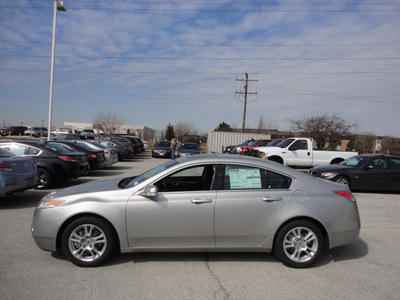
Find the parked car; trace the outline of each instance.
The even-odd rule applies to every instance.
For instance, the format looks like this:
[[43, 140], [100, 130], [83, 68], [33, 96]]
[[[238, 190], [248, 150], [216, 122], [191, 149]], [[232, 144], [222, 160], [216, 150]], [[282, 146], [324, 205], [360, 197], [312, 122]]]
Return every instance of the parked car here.
[[51, 137], [55, 137], [61, 134], [64, 134], [73, 133], [73, 130], [71, 128], [61, 127], [54, 131], [51, 131]]
[[142, 141], [142, 140], [135, 136], [120, 136], [122, 137], [129, 140], [130, 141], [133, 148], [135, 152], [135, 154], [138, 154], [144, 151], [144, 145]]
[[[276, 139], [266, 144], [268, 145], [262, 146], [258, 146], [261, 147], [274, 147], [278, 145], [284, 139]], [[255, 157], [260, 157], [261, 153], [263, 153], [258, 150], [257, 151], [257, 147], [253, 147], [255, 148], [251, 149], [250, 153], [248, 152], [245, 154]]]
[[153, 146], [152, 153], [152, 157], [158, 157], [171, 158], [171, 142], [169, 141], [159, 141]]
[[133, 157], [134, 155], [133, 148], [129, 145], [125, 145], [121, 143], [115, 141], [103, 140], [99, 140], [95, 141], [97, 142], [103, 145], [103, 146], [116, 149], [117, 153], [118, 161], [122, 161], [123, 159], [127, 159]]
[[109, 147], [102, 144], [97, 141], [80, 141], [80, 143], [84, 143], [96, 150], [102, 150], [104, 151], [105, 159], [105, 166], [110, 166], [118, 162], [118, 156], [116, 148], [113, 147]]
[[254, 141], [254, 139], [249, 139], [251, 140], [247, 140], [242, 143], [243, 144], [238, 145], [234, 145], [226, 146], [224, 152], [225, 153], [231, 154], [235, 154], [237, 153], [236, 151], [237, 147], [243, 146], [247, 146], [250, 143]]
[[54, 140], [87, 140], [87, 137], [83, 135], [79, 134], [69, 133], [71, 134], [60, 134], [55, 137], [54, 136]]
[[322, 166], [330, 164], [336, 164], [345, 160], [346, 159], [358, 154], [357, 152], [345, 151], [339, 151], [321, 150], [313, 149], [313, 141], [309, 138], [300, 138], [294, 137], [285, 139], [274, 147], [256, 147], [255, 150], [259, 150], [260, 156], [266, 159], [271, 160], [284, 165], [294, 167], [313, 167]]
[[29, 127], [24, 133], [25, 136], [31, 136], [39, 138], [42, 137], [47, 137], [48, 133], [47, 128], [43, 127]]
[[0, 133], [2, 136], [13, 135], [23, 135], [24, 133], [28, 128], [24, 126], [11, 126], [1, 131]]
[[81, 131], [81, 135], [88, 137], [86, 138], [89, 139], [94, 140], [95, 138], [95, 131], [92, 129], [84, 129]]
[[130, 140], [124, 137], [118, 136], [106, 136], [108, 137], [104, 137], [103, 140], [108, 140], [110, 141], [122, 143], [122, 144], [130, 146], [132, 149], [132, 153], [133, 153], [131, 157], [129, 158], [133, 158], [138, 152], [137, 147], [135, 148]]
[[39, 183], [39, 176], [37, 168], [33, 158], [29, 157], [21, 157], [14, 154], [4, 149], [0, 148], [0, 197], [13, 194], [18, 192], [22, 192], [29, 189], [36, 187]]
[[105, 154], [103, 149], [94, 149], [86, 144], [85, 141], [75, 140], [56, 140], [52, 143], [60, 143], [65, 145], [72, 151], [78, 151], [83, 152], [87, 155], [88, 161], [90, 165], [90, 170], [96, 170], [104, 168], [104, 167], [106, 163]]
[[199, 154], [201, 153], [201, 149], [199, 145], [197, 143], [189, 142], [183, 142], [178, 149], [178, 156], [182, 157], [185, 156]]
[[85, 153], [72, 151], [64, 147], [62, 147], [52, 142], [28, 141], [5, 141], [0, 143], [0, 148], [11, 152], [19, 156], [32, 157], [37, 166], [40, 179], [37, 188], [40, 189], [45, 189], [50, 187], [54, 183], [58, 181], [64, 181], [86, 175], [89, 169], [89, 165]]
[[109, 260], [116, 250], [124, 252], [151, 251], [219, 251], [274, 252], [285, 265], [298, 268], [309, 267], [318, 260], [324, 248], [332, 248], [357, 241], [360, 230], [360, 220], [355, 198], [347, 186], [321, 180], [281, 165], [257, 158], [216, 154], [210, 155], [194, 155], [170, 161], [139, 176], [95, 182], [67, 188], [45, 196], [35, 210], [32, 225], [32, 233], [35, 241], [41, 249], [54, 252], [61, 248], [62, 253], [74, 264], [85, 267], [99, 266]]
[[308, 173], [316, 177], [322, 178], [350, 186], [351, 190], [370, 191], [385, 191], [400, 192], [400, 157], [377, 154], [368, 154], [366, 155], [360, 155], [352, 157], [336, 165], [331, 165], [310, 169]]
[[144, 145], [144, 149], [147, 150], [149, 148], [149, 144], [148, 141], [143, 141]]
[[273, 141], [275, 140], [271, 139], [260, 139], [258, 140], [254, 140], [247, 145], [248, 146], [243, 146], [239, 147], [236, 149], [237, 153], [241, 154], [242, 155], [249, 155], [251, 152], [251, 150], [257, 147], [262, 147], [266, 146]]

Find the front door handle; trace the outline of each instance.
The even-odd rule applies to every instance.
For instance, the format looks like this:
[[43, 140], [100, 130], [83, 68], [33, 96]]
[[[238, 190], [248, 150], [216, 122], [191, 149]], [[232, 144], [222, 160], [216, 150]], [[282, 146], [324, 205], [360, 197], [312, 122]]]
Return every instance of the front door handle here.
[[195, 199], [191, 200], [192, 203], [197, 204], [211, 203], [213, 200], [211, 199], [205, 199], [201, 198], [203, 199]]
[[273, 196], [270, 196], [262, 198], [263, 201], [268, 202], [272, 202], [281, 201], [284, 199], [281, 197]]

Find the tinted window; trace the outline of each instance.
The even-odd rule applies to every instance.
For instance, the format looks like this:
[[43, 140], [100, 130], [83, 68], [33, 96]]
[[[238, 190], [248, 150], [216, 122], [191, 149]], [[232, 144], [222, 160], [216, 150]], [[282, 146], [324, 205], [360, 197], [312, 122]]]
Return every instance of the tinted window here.
[[227, 190], [259, 189], [288, 189], [291, 183], [291, 178], [271, 171], [254, 167], [238, 165], [226, 165], [224, 172], [224, 189]]
[[389, 158], [389, 165], [390, 169], [400, 170], [400, 158]]

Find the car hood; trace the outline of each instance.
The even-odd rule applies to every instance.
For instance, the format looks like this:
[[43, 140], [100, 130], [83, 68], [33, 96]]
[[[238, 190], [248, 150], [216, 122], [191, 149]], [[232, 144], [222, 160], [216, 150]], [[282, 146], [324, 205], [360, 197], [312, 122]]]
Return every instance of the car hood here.
[[354, 168], [354, 167], [343, 165], [327, 165], [329, 166], [325, 166], [314, 168], [311, 170], [318, 172], [336, 171], [338, 171], [350, 169]]
[[120, 190], [118, 183], [124, 178], [118, 178], [116, 179], [104, 180], [88, 183], [86, 183], [62, 189], [53, 193], [48, 196], [50, 198], [57, 198], [79, 194], [88, 193], [108, 191], [116, 190]]

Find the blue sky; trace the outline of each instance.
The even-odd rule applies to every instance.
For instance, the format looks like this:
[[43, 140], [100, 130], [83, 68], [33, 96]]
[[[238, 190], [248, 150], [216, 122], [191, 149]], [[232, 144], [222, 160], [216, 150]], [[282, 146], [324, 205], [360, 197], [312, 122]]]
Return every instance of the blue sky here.
[[[400, 137], [400, 1], [338, 1], [271, 1], [149, 0], [93, 1], [64, 0], [68, 12], [58, 12], [53, 109], [53, 125], [60, 126], [65, 122], [91, 122], [99, 112], [112, 111], [126, 119], [126, 123], [162, 130], [170, 123], [191, 122], [202, 132], [211, 131], [223, 121], [236, 127], [242, 127], [243, 99], [237, 99], [234, 92], [243, 91], [243, 79], [247, 71], [252, 82], [249, 87], [249, 92], [257, 92], [257, 96], [249, 96], [246, 127], [256, 127], [261, 116], [275, 128], [282, 130], [290, 129], [290, 119], [326, 113], [335, 113], [350, 122], [359, 124], [359, 131]], [[41, 119], [47, 124], [49, 93], [53, 5], [53, 0], [0, 0], [0, 126], [10, 124], [41, 125]]]

